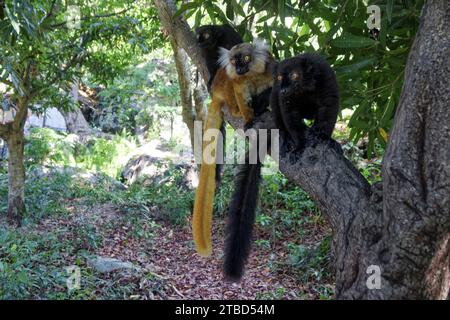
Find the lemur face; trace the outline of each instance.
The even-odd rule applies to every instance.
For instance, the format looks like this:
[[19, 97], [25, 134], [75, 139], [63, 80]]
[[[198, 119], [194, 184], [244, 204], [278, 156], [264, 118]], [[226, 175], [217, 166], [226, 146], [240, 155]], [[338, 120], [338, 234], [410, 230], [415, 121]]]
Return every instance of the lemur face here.
[[293, 96], [298, 94], [302, 92], [301, 84], [301, 80], [302, 76], [300, 70], [296, 69], [286, 68], [281, 68], [279, 67], [276, 74], [276, 78], [274, 80], [274, 85], [278, 87], [280, 95], [284, 97], [289, 96]]
[[284, 61], [279, 64], [275, 73], [274, 74], [274, 85], [279, 91], [280, 96], [283, 98], [300, 95], [315, 85], [314, 74], [314, 67], [306, 61], [292, 58]]
[[266, 65], [270, 55], [267, 45], [260, 41], [257, 40], [253, 43], [242, 43], [236, 45], [229, 50], [222, 50], [221, 56], [219, 60], [220, 65], [226, 68], [228, 75], [232, 78], [238, 77], [243, 75], [254, 76], [254, 75], [264, 73], [266, 69]]
[[216, 47], [218, 37], [217, 30], [211, 26], [203, 26], [199, 27], [196, 31], [198, 45], [202, 48], [211, 48]]
[[250, 53], [240, 52], [237, 53], [230, 58], [230, 63], [235, 67], [237, 75], [242, 75], [246, 74], [249, 70], [250, 68], [250, 64], [252, 60], [252, 57]]

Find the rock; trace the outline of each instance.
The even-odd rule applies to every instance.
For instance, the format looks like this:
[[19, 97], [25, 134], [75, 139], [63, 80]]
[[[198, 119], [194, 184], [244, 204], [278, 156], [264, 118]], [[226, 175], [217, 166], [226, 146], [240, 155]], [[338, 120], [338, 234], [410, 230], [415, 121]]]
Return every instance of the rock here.
[[[149, 155], [142, 155], [133, 156], [125, 166], [122, 172], [122, 178], [127, 184], [131, 184], [139, 180], [144, 185], [165, 183], [168, 179], [172, 179], [174, 176], [178, 177], [175, 182], [180, 188], [187, 189], [192, 189], [196, 182], [197, 177], [195, 165], [190, 163], [173, 164], [172, 160], [168, 160], [154, 157]], [[177, 174], [174, 174], [173, 170], [177, 171]]]
[[139, 267], [136, 266], [130, 262], [125, 262], [114, 258], [102, 257], [98, 256], [98, 257], [88, 260], [88, 264], [97, 271], [101, 273], [108, 273], [114, 271], [139, 271]]
[[122, 178], [131, 184], [135, 182], [140, 176], [144, 176], [153, 177], [161, 173], [161, 167], [156, 165], [160, 159], [147, 155], [140, 155], [135, 157], [134, 157], [126, 164], [122, 173]]

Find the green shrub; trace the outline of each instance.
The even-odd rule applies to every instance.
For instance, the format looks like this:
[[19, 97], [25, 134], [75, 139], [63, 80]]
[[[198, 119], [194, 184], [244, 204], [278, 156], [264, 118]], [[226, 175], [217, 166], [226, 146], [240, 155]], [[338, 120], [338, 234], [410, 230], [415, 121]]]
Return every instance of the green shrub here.
[[26, 144], [24, 152], [25, 154], [26, 164], [29, 166], [47, 163], [53, 165], [60, 164], [64, 164], [68, 165], [73, 159], [72, 155], [74, 146], [70, 138], [67, 134], [58, 132], [48, 128], [32, 128]]
[[102, 138], [90, 137], [85, 143], [81, 143], [76, 135], [60, 133], [48, 128], [33, 128], [30, 133], [25, 149], [25, 153], [26, 163], [28, 167], [39, 165], [62, 166], [72, 166], [96, 172], [102, 172], [112, 177], [117, 178], [122, 168], [126, 163], [130, 157], [131, 153], [136, 147], [136, 142], [134, 138], [129, 137], [125, 129], [120, 135], [116, 135], [110, 140]]

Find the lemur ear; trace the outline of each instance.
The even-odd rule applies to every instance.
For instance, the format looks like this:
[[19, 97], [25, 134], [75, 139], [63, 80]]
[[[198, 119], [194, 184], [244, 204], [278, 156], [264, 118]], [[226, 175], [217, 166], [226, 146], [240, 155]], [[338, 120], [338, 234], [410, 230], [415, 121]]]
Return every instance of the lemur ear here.
[[221, 67], [226, 67], [230, 62], [230, 50], [227, 49], [222, 47], [219, 47], [219, 54], [218, 63], [220, 66]]

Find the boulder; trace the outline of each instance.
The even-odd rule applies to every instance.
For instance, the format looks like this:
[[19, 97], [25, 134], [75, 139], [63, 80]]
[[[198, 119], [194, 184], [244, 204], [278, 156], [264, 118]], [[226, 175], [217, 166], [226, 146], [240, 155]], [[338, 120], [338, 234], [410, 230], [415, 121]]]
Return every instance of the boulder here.
[[88, 264], [99, 273], [107, 273], [115, 271], [139, 271], [140, 268], [129, 262], [118, 260], [120, 259], [105, 257], [98, 256], [88, 260]]

